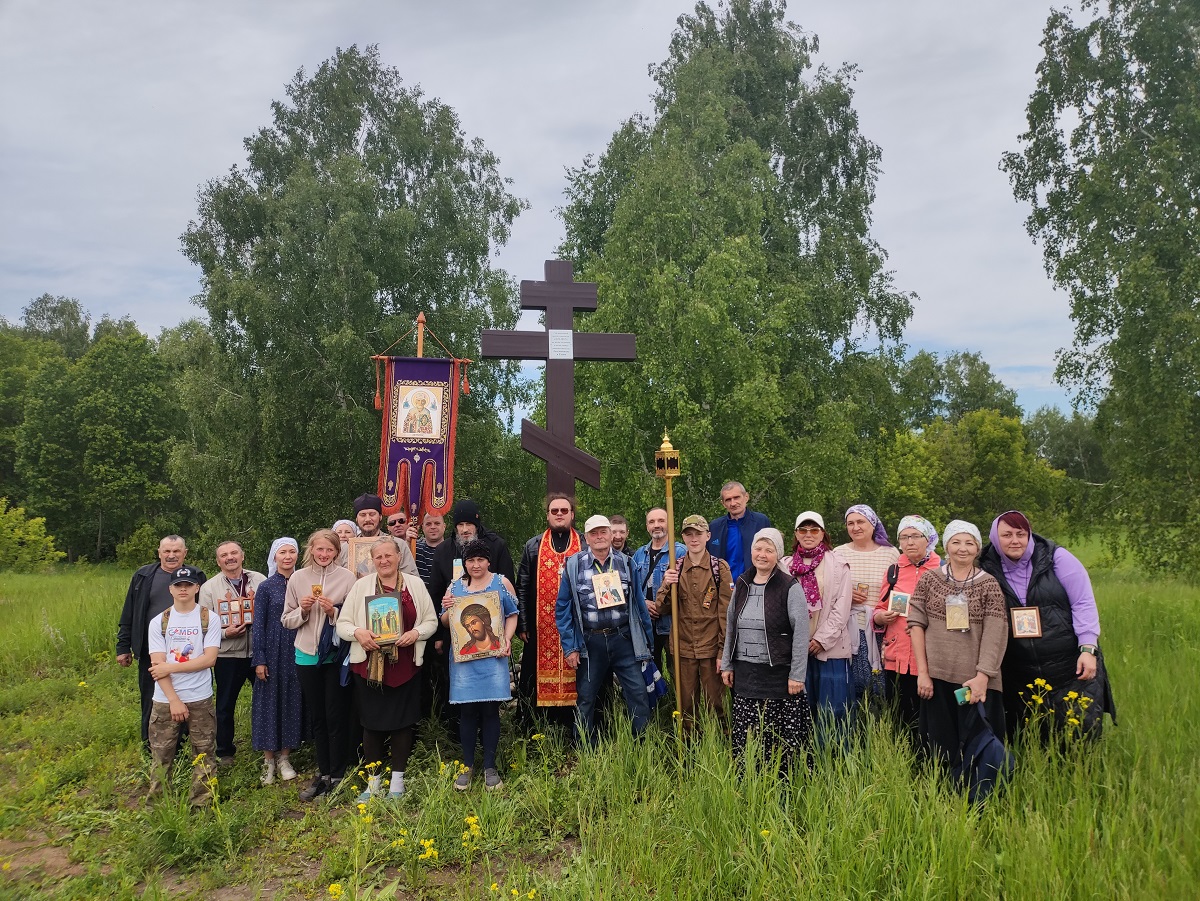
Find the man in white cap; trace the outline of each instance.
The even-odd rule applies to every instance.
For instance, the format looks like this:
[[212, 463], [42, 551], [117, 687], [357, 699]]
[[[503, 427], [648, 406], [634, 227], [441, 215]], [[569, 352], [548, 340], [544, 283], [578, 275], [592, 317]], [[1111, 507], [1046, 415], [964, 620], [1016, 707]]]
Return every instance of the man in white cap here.
[[566, 664], [576, 672], [577, 726], [581, 741], [595, 743], [597, 736], [595, 721], [596, 699], [605, 683], [614, 673], [621, 685], [635, 736], [643, 733], [649, 721], [650, 705], [640, 663], [651, 659], [652, 627], [645, 601], [632, 587], [630, 559], [611, 550], [611, 524], [605, 516], [594, 515], [585, 522], [586, 549], [566, 560], [556, 603], [556, 620]]

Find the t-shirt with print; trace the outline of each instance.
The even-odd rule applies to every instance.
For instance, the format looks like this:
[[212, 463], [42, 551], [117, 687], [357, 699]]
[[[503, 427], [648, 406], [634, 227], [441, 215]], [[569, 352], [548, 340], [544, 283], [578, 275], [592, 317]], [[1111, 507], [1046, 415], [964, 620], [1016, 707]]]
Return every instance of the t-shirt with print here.
[[[166, 662], [184, 662], [197, 658], [208, 647], [220, 647], [222, 630], [220, 617], [214, 613], [209, 613], [207, 634], [201, 635], [201, 609], [199, 604], [189, 613], [181, 613], [172, 607], [168, 618], [167, 633], [164, 639], [162, 627], [162, 613], [152, 619], [148, 629], [148, 650], [150, 654], [166, 653]], [[187, 703], [203, 700], [212, 696], [212, 669], [204, 669], [196, 672], [173, 673], [170, 680], [180, 701]], [[168, 699], [160, 683], [156, 682], [153, 697], [154, 702], [167, 703]]]

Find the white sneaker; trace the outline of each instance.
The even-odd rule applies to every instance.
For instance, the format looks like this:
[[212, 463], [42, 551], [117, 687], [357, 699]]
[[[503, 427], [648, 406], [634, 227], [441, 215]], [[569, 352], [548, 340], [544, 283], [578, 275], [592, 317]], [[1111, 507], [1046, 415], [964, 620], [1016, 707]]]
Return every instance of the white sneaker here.
[[276, 765], [274, 760], [265, 761], [263, 774], [261, 778], [261, 784], [266, 785], [271, 785], [275, 783], [276, 769]]
[[280, 757], [277, 762], [279, 776], [285, 781], [289, 781], [295, 779], [297, 775], [296, 771], [292, 766], [288, 757]]

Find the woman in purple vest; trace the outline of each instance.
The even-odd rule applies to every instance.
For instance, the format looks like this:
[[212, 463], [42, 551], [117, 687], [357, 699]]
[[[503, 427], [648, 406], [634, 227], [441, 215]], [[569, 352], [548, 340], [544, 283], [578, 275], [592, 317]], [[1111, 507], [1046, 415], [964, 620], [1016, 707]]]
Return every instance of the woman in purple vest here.
[[[1018, 511], [1009, 511], [994, 519], [980, 565], [1000, 583], [1008, 606], [1010, 638], [1003, 663], [1004, 701], [1010, 739], [1027, 723], [1034, 707], [1039, 708], [1040, 737], [1044, 741], [1058, 729], [1092, 738], [1100, 736], [1105, 711], [1116, 721], [1116, 710], [1099, 643], [1100, 621], [1088, 573], [1074, 554], [1032, 531], [1028, 518]], [[1032, 700], [1035, 696], [1043, 698], [1040, 705]]]

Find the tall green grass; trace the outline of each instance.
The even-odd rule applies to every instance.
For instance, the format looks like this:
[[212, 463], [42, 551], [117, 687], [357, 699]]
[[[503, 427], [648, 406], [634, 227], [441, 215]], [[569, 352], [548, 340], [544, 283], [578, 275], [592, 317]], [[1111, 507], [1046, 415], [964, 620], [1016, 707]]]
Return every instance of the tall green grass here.
[[131, 576], [129, 572], [106, 566], [65, 567], [56, 575], [0, 573], [0, 612], [4, 625], [4, 639], [0, 644], [0, 688], [37, 680], [52, 674], [69, 672], [83, 675], [112, 660], [119, 616]]
[[[137, 743], [136, 690], [131, 672], [96, 662], [73, 670], [41, 628], [41, 612], [16, 614], [22, 605], [40, 606], [80, 649], [111, 641], [127, 575], [86, 572], [49, 577], [2, 578], [0, 607], [18, 622], [18, 637], [0, 646], [0, 779], [10, 788], [0, 806], [0, 838], [52, 837], [89, 871], [84, 877], [52, 878], [25, 871], [13, 883], [27, 897], [88, 897], [104, 874], [120, 874], [120, 896], [178, 894], [180, 880], [199, 898], [227, 885], [246, 895], [325, 897], [336, 882], [347, 897], [466, 898], [526, 897], [575, 899], [978, 898], [1191, 898], [1200, 882], [1200, 760], [1194, 749], [1200, 692], [1200, 590], [1180, 583], [1146, 581], [1130, 570], [1094, 573], [1120, 722], [1098, 744], [1055, 750], [1020, 746], [1014, 779], [977, 811], [940, 776], [917, 763], [910, 746], [883, 721], [871, 722], [849, 753], [819, 756], [815, 770], [781, 781], [772, 763], [754, 761], [740, 774], [715, 729], [693, 745], [681, 745], [665, 710], [642, 742], [622, 735], [591, 752], [574, 755], [551, 732], [536, 741], [505, 732], [501, 753], [507, 787], [499, 794], [453, 791], [454, 750], [437, 729], [427, 730], [409, 766], [405, 799], [354, 808], [352, 783], [328, 804], [299, 805], [294, 785], [258, 786], [257, 763], [248, 753], [221, 775], [222, 815], [179, 808], [187, 774], [180, 775], [174, 797], [148, 808], [135, 801], [146, 785]], [[248, 747], [248, 710], [242, 710], [238, 734]], [[478, 817], [478, 835], [471, 835], [467, 817]]]

